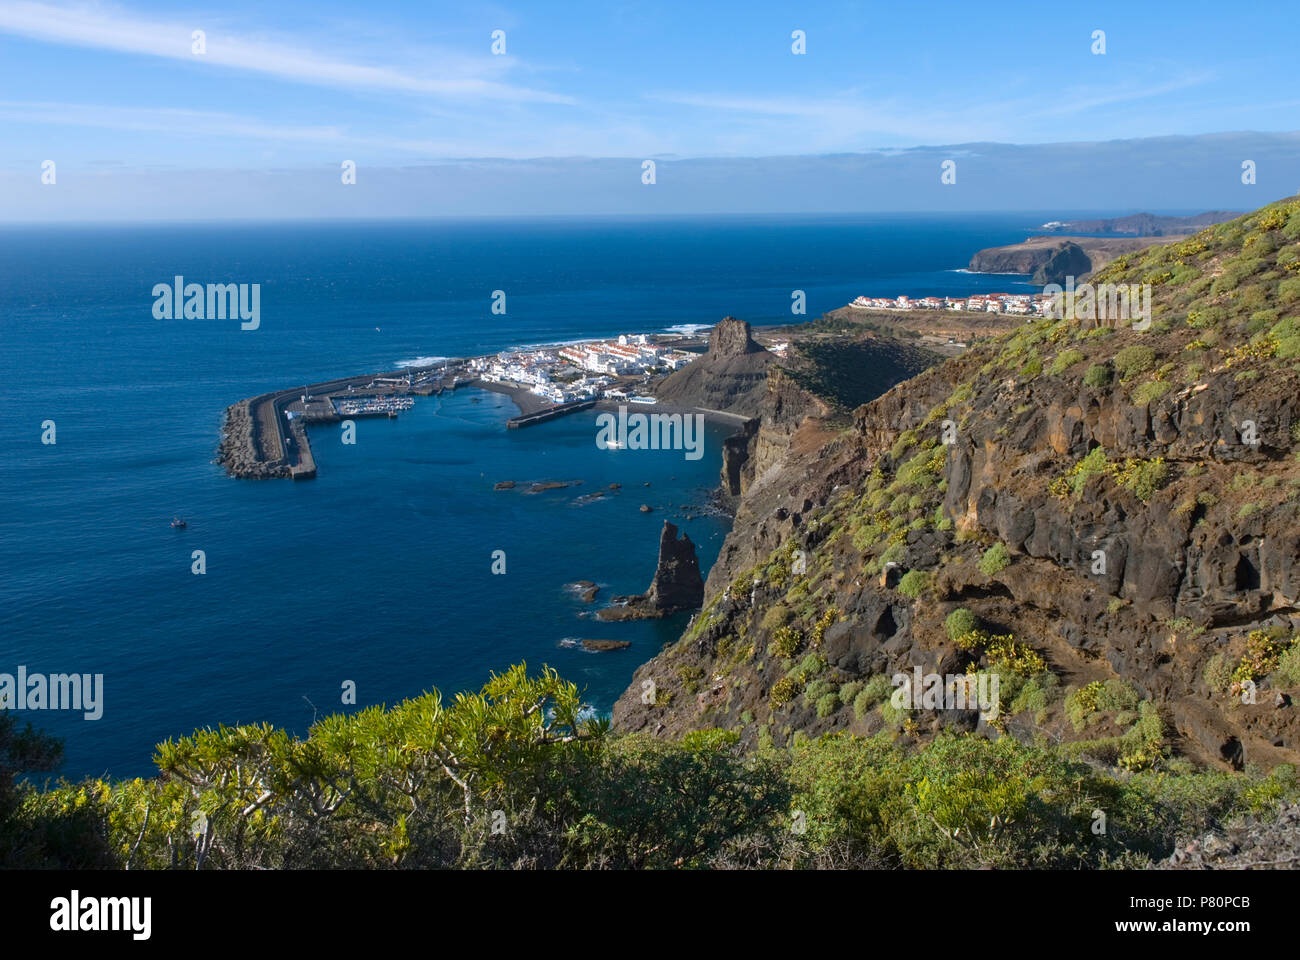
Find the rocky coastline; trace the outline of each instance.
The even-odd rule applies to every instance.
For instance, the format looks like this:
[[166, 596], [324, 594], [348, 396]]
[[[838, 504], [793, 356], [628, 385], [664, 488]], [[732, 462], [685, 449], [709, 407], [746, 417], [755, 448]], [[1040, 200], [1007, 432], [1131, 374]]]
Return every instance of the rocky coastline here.
[[[1300, 329], [1295, 326], [1293, 269], [1300, 201], [1287, 200], [1195, 235], [1120, 256], [1096, 279], [1124, 284], [1180, 276], [1205, 277], [1200, 285], [1157, 283], [1152, 330], [1084, 317], [1019, 324], [896, 386], [852, 411], [847, 424], [819, 387], [827, 379], [770, 372], [761, 414], [724, 448], [722, 483], [736, 501], [736, 520], [707, 579], [703, 607], [678, 642], [642, 666], [612, 711], [615, 729], [672, 737], [710, 726], [736, 731], [744, 747], [839, 731], [924, 744], [945, 730], [1054, 739], [1069, 755], [1134, 770], [1180, 764], [1227, 770], [1300, 763], [1300, 718], [1293, 704], [1300, 680], [1300, 534], [1295, 523], [1300, 437]], [[940, 675], [997, 670], [1024, 696], [1007, 700], [996, 731], [971, 711], [891, 711], [889, 677], [916, 669]], [[714, 677], [704, 701], [682, 677]], [[663, 698], [648, 705], [639, 696], [650, 680]]]

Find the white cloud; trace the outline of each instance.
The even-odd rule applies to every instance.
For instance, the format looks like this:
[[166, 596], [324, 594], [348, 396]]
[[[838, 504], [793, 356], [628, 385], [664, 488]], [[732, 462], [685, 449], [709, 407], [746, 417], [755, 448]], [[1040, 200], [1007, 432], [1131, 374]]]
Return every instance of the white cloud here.
[[[282, 43], [235, 34], [202, 22], [201, 18], [185, 22], [148, 20], [99, 5], [58, 6], [42, 2], [0, 2], [0, 31], [45, 42], [187, 61], [193, 63], [264, 74], [290, 81], [323, 86], [469, 99], [553, 103], [572, 103], [570, 97], [506, 83], [498, 77], [511, 67], [507, 59], [486, 54], [481, 58], [470, 58], [443, 51], [428, 58], [428, 65], [415, 70], [363, 64]], [[198, 56], [191, 51], [193, 30], [206, 30], [206, 53]]]

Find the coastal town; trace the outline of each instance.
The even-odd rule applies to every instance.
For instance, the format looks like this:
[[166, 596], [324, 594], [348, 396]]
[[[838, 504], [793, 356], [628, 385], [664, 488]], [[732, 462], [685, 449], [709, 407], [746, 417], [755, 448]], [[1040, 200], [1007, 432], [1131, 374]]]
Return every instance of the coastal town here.
[[653, 397], [636, 395], [634, 388], [656, 374], [675, 371], [695, 358], [698, 354], [656, 343], [648, 334], [625, 334], [611, 340], [583, 342], [548, 348], [507, 350], [492, 356], [473, 358], [467, 364], [469, 371], [483, 382], [523, 388], [555, 404], [561, 404], [605, 398], [653, 404]]
[[903, 295], [893, 298], [860, 296], [850, 303], [851, 307], [858, 309], [893, 310], [943, 310], [1035, 316], [1045, 316], [1050, 312], [1053, 299], [1049, 294], [1022, 294], [990, 293], [986, 294], [975, 294], [965, 297], [928, 296], [916, 298]]

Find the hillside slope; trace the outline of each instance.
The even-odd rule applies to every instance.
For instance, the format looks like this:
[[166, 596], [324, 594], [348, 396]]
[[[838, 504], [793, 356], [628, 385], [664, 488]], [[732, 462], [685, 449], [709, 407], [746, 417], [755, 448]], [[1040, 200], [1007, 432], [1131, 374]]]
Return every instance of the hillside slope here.
[[[1300, 465], [1296, 459], [1300, 394], [1300, 201], [1288, 199], [1185, 239], [1116, 259], [1095, 281], [1151, 284], [1154, 324], [1140, 331], [1125, 321], [1072, 318], [1035, 321], [929, 370], [857, 410], [850, 431], [814, 431], [816, 410], [789, 432], [797, 435], [745, 490], [733, 528], [708, 579], [704, 609], [680, 641], [641, 668], [614, 710], [615, 728], [669, 735], [711, 726], [737, 729], [743, 743], [787, 742], [797, 733], [895, 731], [904, 742], [926, 740], [941, 728], [1049, 737], [1079, 756], [1132, 769], [1191, 762], [1236, 767], [1300, 761], [1300, 722], [1291, 698], [1300, 692], [1300, 516]], [[968, 710], [899, 709], [889, 701], [892, 675], [926, 672], [999, 676], [1001, 705], [997, 719]], [[655, 702], [641, 702], [646, 680], [654, 682]]]

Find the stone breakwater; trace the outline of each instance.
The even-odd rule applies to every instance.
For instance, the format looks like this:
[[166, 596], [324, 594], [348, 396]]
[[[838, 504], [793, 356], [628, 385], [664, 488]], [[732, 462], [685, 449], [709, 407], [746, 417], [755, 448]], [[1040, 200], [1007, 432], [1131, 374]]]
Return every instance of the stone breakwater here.
[[[243, 400], [227, 408], [216, 460], [232, 476], [257, 479], [281, 478], [308, 479], [315, 476], [316, 469], [305, 427], [306, 422], [330, 422], [340, 420], [327, 398], [304, 401], [299, 391], [284, 391]], [[294, 419], [287, 416], [290, 406], [297, 406]]]
[[257, 435], [257, 425], [250, 408], [258, 397], [251, 400], [242, 400], [226, 409], [216, 461], [225, 468], [230, 475], [249, 478], [277, 478], [291, 476], [290, 468], [283, 458], [265, 459]]

